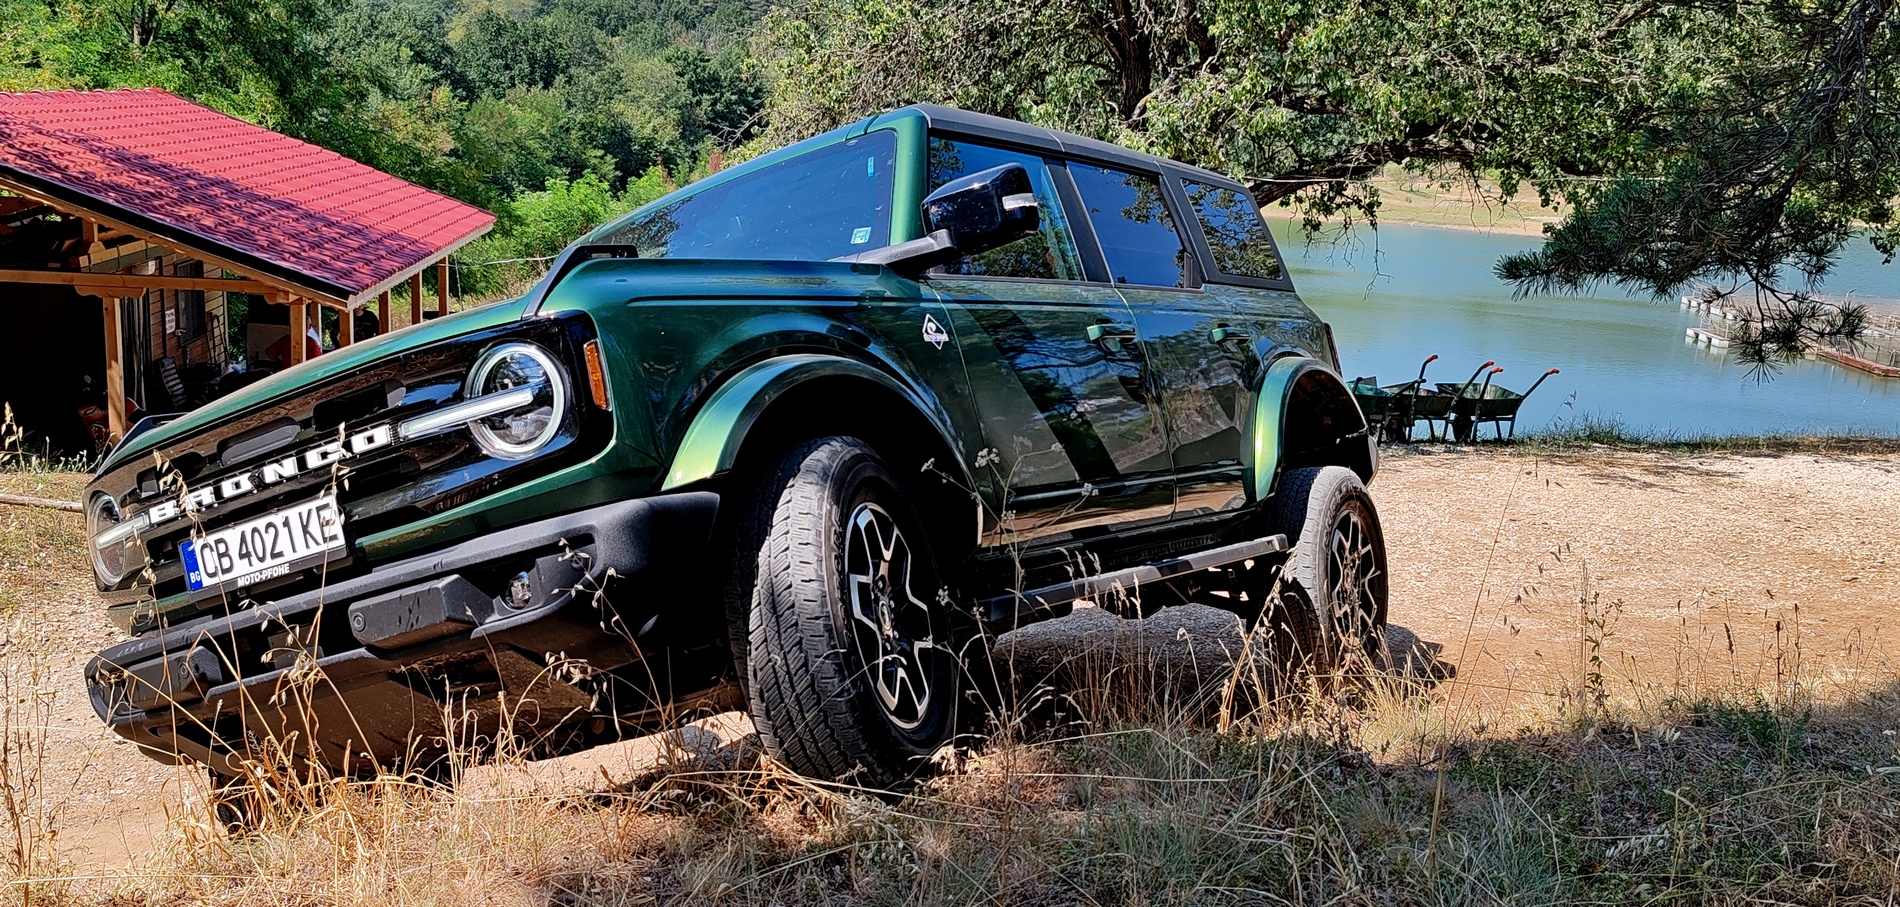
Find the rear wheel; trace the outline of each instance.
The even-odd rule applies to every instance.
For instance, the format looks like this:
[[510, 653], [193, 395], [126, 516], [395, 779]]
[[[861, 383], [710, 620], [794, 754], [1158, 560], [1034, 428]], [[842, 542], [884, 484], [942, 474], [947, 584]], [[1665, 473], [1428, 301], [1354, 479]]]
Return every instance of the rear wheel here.
[[1256, 623], [1273, 643], [1276, 657], [1296, 674], [1310, 673], [1326, 679], [1369, 671], [1382, 664], [1389, 587], [1382, 529], [1372, 500], [1359, 476], [1344, 467], [1328, 466], [1288, 471], [1268, 509], [1269, 532], [1286, 534], [1291, 547], [1277, 568], [1265, 563], [1249, 571], [1247, 596], [1257, 604]]
[[746, 664], [749, 707], [766, 750], [794, 771], [814, 777], [890, 788], [923, 773], [953, 732], [960, 673], [937, 569], [928, 540], [906, 496], [874, 451], [856, 439], [833, 437], [806, 443], [786, 453], [765, 476], [761, 500], [770, 501], [750, 585]]

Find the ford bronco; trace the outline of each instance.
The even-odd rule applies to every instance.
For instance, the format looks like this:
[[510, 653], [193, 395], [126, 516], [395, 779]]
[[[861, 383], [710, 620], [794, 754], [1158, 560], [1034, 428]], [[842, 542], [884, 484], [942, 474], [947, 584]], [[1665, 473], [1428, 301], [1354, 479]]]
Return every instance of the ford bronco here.
[[918, 105], [873, 117], [715, 174], [600, 228], [568, 249], [529, 293], [345, 347], [121, 441], [100, 463], [84, 500], [98, 587], [130, 640], [99, 653], [85, 671], [101, 719], [156, 758], [200, 761], [227, 778], [268, 752], [348, 773], [421, 766], [508, 736], [536, 755], [566, 753], [714, 709], [747, 708], [767, 752], [798, 773], [888, 786], [918, 774], [971, 712], [972, 669], [994, 633], [1065, 613], [1081, 600], [1130, 616], [1189, 599], [1231, 609], [1281, 643], [1283, 656], [1322, 670], [1377, 652], [1388, 592], [1381, 527], [1368, 491], [1378, 450], [1340, 374], [1329, 328], [1299, 300], [1256, 204], [1234, 179], [1094, 140], [953, 109]]

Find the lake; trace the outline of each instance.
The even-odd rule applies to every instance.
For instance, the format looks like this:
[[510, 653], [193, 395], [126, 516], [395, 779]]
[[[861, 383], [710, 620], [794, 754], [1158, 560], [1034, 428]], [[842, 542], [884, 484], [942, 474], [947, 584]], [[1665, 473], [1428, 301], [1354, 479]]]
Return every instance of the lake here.
[[[1349, 239], [1308, 244], [1293, 221], [1275, 218], [1274, 228], [1300, 294], [1335, 330], [1345, 377], [1376, 376], [1383, 385], [1411, 380], [1428, 354], [1437, 354], [1426, 380], [1463, 382], [1487, 358], [1506, 368], [1496, 383], [1521, 392], [1548, 368], [1561, 368], [1527, 400], [1519, 416], [1519, 431], [1531, 432], [1580, 414], [1614, 418], [1630, 429], [1690, 435], [1801, 433], [1900, 436], [1900, 379], [1881, 378], [1819, 361], [1800, 361], [1783, 367], [1766, 382], [1757, 380], [1729, 351], [1688, 344], [1684, 332], [1702, 321], [1672, 300], [1660, 302], [1599, 289], [1597, 296], [1517, 297], [1491, 271], [1500, 256], [1537, 246], [1539, 237], [1398, 224], [1354, 230]], [[1885, 267], [1864, 240], [1854, 243], [1823, 289], [1829, 296], [1849, 295], [1889, 311], [1900, 306], [1900, 264]]]

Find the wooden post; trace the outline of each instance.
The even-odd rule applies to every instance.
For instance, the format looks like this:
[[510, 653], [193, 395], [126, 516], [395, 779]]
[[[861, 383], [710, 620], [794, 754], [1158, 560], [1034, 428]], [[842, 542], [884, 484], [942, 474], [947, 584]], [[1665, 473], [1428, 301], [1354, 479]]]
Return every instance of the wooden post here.
[[289, 308], [289, 364], [294, 366], [305, 361], [308, 311], [306, 305], [302, 300], [292, 299], [287, 301]]
[[411, 325], [421, 323], [423, 319], [422, 296], [423, 296], [422, 279], [419, 270], [416, 274], [412, 275], [410, 283], [410, 320]]
[[391, 298], [389, 291], [382, 291], [379, 296], [377, 306], [379, 329], [382, 333], [388, 333], [394, 328], [390, 320], [391, 314], [390, 302]]
[[448, 259], [444, 258], [437, 263], [438, 303], [437, 316], [447, 316], [450, 311], [450, 302], [449, 279], [450, 271]]
[[101, 297], [104, 327], [105, 351], [105, 364], [104, 389], [109, 433], [112, 440], [122, 437], [127, 428], [120, 323], [120, 299], [113, 297]]
[[354, 329], [354, 307], [346, 306], [340, 310], [337, 345], [339, 349], [346, 347], [355, 342]]

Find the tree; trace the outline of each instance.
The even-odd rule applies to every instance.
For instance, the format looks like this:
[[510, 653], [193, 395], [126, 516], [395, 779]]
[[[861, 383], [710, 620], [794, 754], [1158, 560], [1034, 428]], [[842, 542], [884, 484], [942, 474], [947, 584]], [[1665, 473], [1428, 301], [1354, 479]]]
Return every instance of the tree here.
[[1895, 249], [1894, 206], [1900, 194], [1900, 25], [1895, 22], [1894, 0], [1833, 0], [1810, 4], [1773, 4], [1761, 8], [1763, 28], [1732, 58], [1710, 90], [1678, 101], [1648, 140], [1656, 160], [1649, 172], [1621, 175], [1597, 192], [1573, 193], [1575, 208], [1549, 235], [1543, 249], [1503, 259], [1496, 272], [1523, 290], [1579, 291], [1601, 280], [1664, 297], [1694, 283], [1739, 303], [1751, 316], [1736, 339], [1740, 359], [1763, 369], [1793, 358], [1815, 345], [1851, 343], [1860, 336], [1866, 309], [1821, 298], [1817, 293], [1843, 247], [1861, 233], [1891, 262]]
[[[1849, 222], [1887, 224], [1895, 191], [1893, 173], [1893, 27], [1883, 11], [1893, 0], [1340, 0], [1324, 4], [1276, 0], [814, 0], [770, 15], [755, 50], [769, 72], [770, 141], [783, 142], [905, 102], [932, 101], [1034, 121], [1140, 147], [1242, 177], [1260, 204], [1296, 203], [1313, 229], [1329, 215], [1376, 222], [1378, 195], [1365, 179], [1394, 162], [1416, 170], [1496, 176], [1507, 196], [1528, 180], [1546, 199], [1576, 206], [1538, 259], [1512, 259], [1500, 269], [1523, 288], [1578, 289], [1639, 266], [1653, 291], [1668, 292], [1687, 280], [1721, 276], [1772, 277], [1785, 262], [1806, 276], [1845, 241]], [[1656, 216], [1675, 202], [1655, 193], [1760, 184], [1764, 200], [1792, 176], [1795, 189], [1733, 223], [1772, 224], [1740, 273], [1717, 240], [1700, 259], [1685, 253], [1660, 270], [1639, 262], [1675, 239], [1657, 232]], [[1798, 349], [1800, 338], [1843, 336], [1854, 328], [1848, 316], [1836, 323], [1809, 322], [1797, 338], [1778, 322], [1763, 329], [1762, 360]], [[1816, 152], [1802, 153], [1777, 142], [1773, 122]], [[1759, 152], [1753, 162], [1734, 157], [1744, 132]], [[1647, 191], [1649, 216], [1631, 207]], [[1839, 192], [1809, 184], [1839, 181]]]

